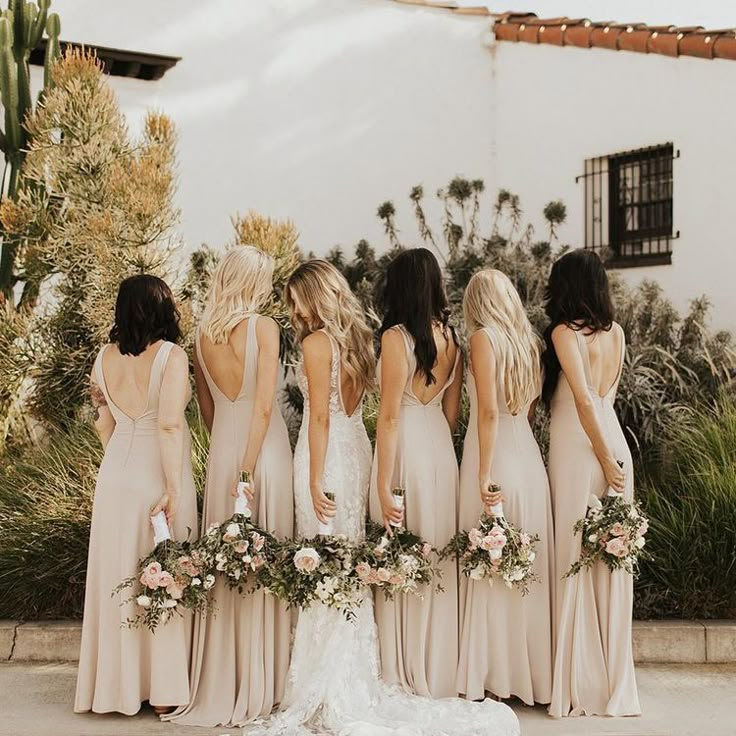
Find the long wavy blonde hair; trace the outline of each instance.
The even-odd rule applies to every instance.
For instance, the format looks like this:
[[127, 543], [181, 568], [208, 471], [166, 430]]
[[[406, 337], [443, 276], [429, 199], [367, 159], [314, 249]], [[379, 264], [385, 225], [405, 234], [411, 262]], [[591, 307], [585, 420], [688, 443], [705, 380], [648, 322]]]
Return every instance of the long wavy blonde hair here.
[[339, 347], [343, 370], [347, 373], [356, 388], [361, 391], [370, 391], [373, 386], [375, 371], [375, 357], [373, 347], [373, 333], [366, 322], [363, 309], [344, 277], [333, 265], [323, 260], [315, 259], [303, 263], [291, 276], [285, 288], [286, 301], [291, 313], [291, 318], [300, 341], [316, 330], [322, 329], [332, 337]]
[[505, 395], [505, 402], [512, 415], [524, 410], [539, 395], [541, 380], [541, 343], [530, 322], [517, 291], [508, 277], [500, 271], [493, 269], [486, 269], [475, 273], [468, 284], [464, 295], [463, 306], [466, 327], [470, 335], [481, 329], [492, 327], [495, 334], [494, 347], [500, 352], [500, 367]]
[[272, 257], [254, 246], [235, 246], [225, 254], [213, 274], [201, 323], [201, 332], [214, 344], [227, 344], [231, 332], [243, 318], [258, 311], [267, 301], [273, 290], [274, 261]]

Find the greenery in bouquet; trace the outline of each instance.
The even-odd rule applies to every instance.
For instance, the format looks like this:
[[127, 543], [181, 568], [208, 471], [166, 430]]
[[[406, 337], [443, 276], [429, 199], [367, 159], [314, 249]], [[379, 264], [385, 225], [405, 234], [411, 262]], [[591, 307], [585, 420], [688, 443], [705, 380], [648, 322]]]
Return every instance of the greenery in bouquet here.
[[[436, 552], [432, 546], [417, 535], [403, 527], [394, 529], [390, 537], [382, 525], [368, 521], [365, 542], [358, 548], [356, 570], [358, 576], [363, 583], [383, 592], [386, 599], [391, 600], [397, 593], [408, 593], [423, 597], [424, 588], [435, 579], [439, 581], [440, 571], [435, 566]], [[442, 590], [438, 581], [437, 588]]]
[[274, 536], [253, 524], [248, 514], [236, 513], [228, 520], [221, 524], [212, 524], [197, 543], [197, 551], [207, 568], [223, 576], [229, 589], [236, 589], [243, 594], [251, 592], [262, 586], [261, 571], [275, 562], [278, 551], [278, 542]]
[[263, 569], [262, 579], [266, 588], [289, 606], [305, 609], [316, 603], [338, 610], [349, 620], [353, 619], [365, 596], [365, 585], [356, 572], [356, 547], [344, 535], [320, 536], [309, 539], [286, 540], [281, 544], [278, 557], [273, 564]]
[[591, 493], [586, 515], [575, 524], [574, 531], [582, 536], [580, 557], [571, 567], [564, 577], [572, 576], [600, 561], [606, 564], [611, 571], [622, 569], [631, 574], [637, 574], [640, 560], [649, 556], [644, 550], [646, 533], [649, 527], [648, 520], [638, 503], [626, 501], [619, 493], [612, 492], [601, 498]]
[[491, 515], [483, 513], [476, 527], [458, 532], [441, 552], [442, 557], [456, 556], [459, 561], [461, 573], [474, 580], [487, 580], [491, 586], [495, 579], [500, 579], [509, 588], [515, 588], [525, 595], [529, 592], [529, 585], [539, 579], [534, 570], [534, 563], [536, 556], [536, 547], [539, 541], [538, 535], [533, 536], [516, 527], [502, 515]]
[[137, 574], [125, 580], [115, 588], [114, 593], [118, 593], [128, 588], [135, 588], [132, 597], [125, 600], [120, 605], [135, 601], [136, 615], [125, 622], [131, 628], [137, 628], [143, 625], [153, 632], [159, 626], [170, 620], [175, 613], [181, 615], [182, 609], [204, 612], [211, 609], [213, 604], [208, 592], [215, 582], [215, 576], [208, 572], [194, 545], [187, 541], [180, 542], [169, 539], [157, 544], [151, 553], [139, 561]]

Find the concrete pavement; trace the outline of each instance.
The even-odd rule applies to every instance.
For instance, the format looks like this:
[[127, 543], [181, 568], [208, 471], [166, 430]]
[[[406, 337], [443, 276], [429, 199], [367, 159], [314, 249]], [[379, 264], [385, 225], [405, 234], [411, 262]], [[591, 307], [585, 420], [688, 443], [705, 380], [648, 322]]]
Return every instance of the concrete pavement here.
[[[522, 736], [736, 736], [736, 664], [708, 664], [666, 665], [641, 665], [637, 670], [644, 715], [639, 718], [610, 719], [606, 718], [589, 718], [554, 720], [547, 716], [543, 708], [514, 707], [522, 725]], [[239, 732], [220, 729], [187, 728], [160, 722], [149, 709], [132, 718], [116, 715], [77, 715], [71, 712], [77, 668], [71, 664], [0, 663], [0, 736], [154, 736], [158, 734], [172, 736], [211, 736]]]

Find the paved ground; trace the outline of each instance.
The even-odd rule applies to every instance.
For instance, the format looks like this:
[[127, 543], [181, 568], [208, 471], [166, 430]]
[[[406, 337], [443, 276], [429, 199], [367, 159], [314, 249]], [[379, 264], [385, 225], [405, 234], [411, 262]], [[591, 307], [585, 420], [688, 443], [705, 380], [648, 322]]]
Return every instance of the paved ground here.
[[[523, 736], [720, 736], [736, 736], [736, 665], [651, 665], [638, 667], [638, 677], [645, 716], [638, 718], [616, 719], [599, 718], [554, 720], [549, 718], [542, 708], [516, 707], [521, 722]], [[0, 736], [149, 736], [157, 734], [203, 736], [214, 736], [238, 731], [185, 728], [162, 723], [148, 710], [133, 718], [111, 715], [76, 715], [71, 712], [76, 671], [75, 665], [55, 664], [1, 664], [0, 669]]]

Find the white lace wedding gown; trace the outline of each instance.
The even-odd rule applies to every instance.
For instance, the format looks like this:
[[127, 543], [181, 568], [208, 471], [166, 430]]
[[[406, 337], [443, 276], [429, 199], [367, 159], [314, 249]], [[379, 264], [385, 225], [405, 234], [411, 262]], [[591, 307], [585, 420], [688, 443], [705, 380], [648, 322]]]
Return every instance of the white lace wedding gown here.
[[[336, 610], [317, 605], [299, 614], [285, 696], [279, 713], [253, 727], [246, 727], [245, 733], [291, 736], [311, 734], [349, 736], [518, 736], [518, 719], [508, 706], [492, 701], [470, 702], [455, 698], [436, 700], [409, 695], [381, 682], [377, 639], [372, 598], [368, 595], [354, 621], [349, 622]], [[358, 540], [364, 535], [372, 456], [371, 446], [363, 424], [360, 404], [351, 417], [346, 414], [340, 395], [340, 358], [337, 346], [333, 341], [329, 435], [324, 474], [324, 488], [335, 492], [337, 508], [334, 524], [336, 533]], [[304, 414], [294, 458], [294, 485], [297, 534], [311, 538], [317, 534], [317, 522], [310, 497], [308, 433], [309, 403], [305, 377], [300, 367], [298, 371], [299, 384], [305, 399]], [[446, 626], [457, 626], [457, 621], [448, 621]]]

